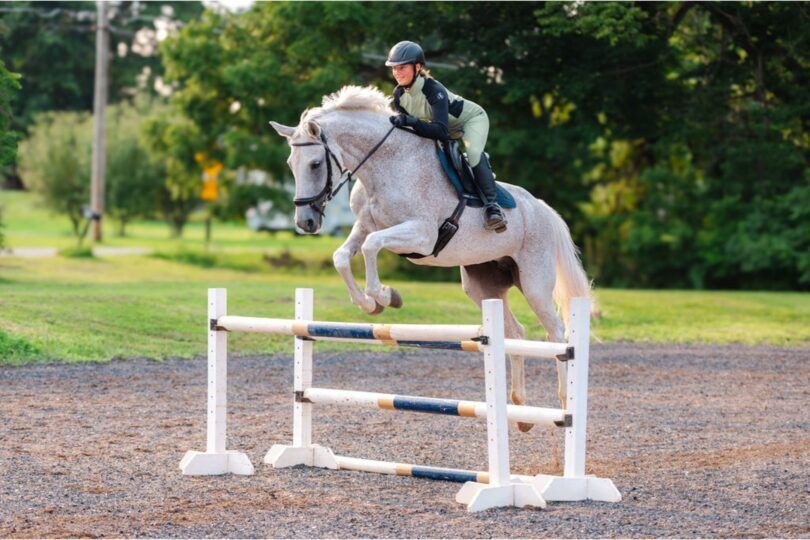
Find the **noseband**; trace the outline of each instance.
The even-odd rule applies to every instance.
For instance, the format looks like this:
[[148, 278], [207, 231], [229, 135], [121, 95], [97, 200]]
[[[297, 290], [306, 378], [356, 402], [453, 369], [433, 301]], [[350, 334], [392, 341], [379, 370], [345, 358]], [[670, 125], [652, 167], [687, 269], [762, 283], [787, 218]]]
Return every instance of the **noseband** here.
[[[348, 170], [341, 165], [335, 155], [330, 148], [323, 129], [321, 129], [320, 138], [320, 142], [315, 141], [309, 142], [291, 143], [291, 146], [310, 146], [323, 145], [325, 153], [325, 159], [327, 166], [327, 176], [326, 183], [323, 189], [315, 195], [307, 197], [297, 197], [292, 200], [296, 207], [305, 206], [309, 206], [323, 216], [326, 205], [332, 200], [346, 183], [352, 181], [354, 175], [360, 168], [377, 150], [385, 141], [395, 128], [393, 126], [386, 134], [367, 154], [353, 171]], [[340, 170], [342, 179], [336, 188], [333, 191], [332, 160]]]

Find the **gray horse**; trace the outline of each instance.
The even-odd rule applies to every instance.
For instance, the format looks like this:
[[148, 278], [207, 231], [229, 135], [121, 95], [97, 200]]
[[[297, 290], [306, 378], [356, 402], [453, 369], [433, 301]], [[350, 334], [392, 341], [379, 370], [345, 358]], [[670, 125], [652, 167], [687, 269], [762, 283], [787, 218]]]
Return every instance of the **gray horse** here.
[[[351, 192], [350, 205], [357, 220], [344, 244], [333, 254], [334, 265], [346, 283], [353, 304], [370, 315], [381, 312], [384, 307], [402, 307], [401, 297], [392, 287], [382, 284], [378, 275], [377, 256], [382, 248], [398, 254], [431, 254], [437, 239], [439, 226], [453, 211], [459, 199], [442, 170], [433, 142], [402, 130], [394, 130], [372, 155], [368, 154], [389, 132], [390, 99], [374, 87], [346, 86], [336, 93], [324, 97], [322, 106], [304, 111], [297, 128], [270, 122], [276, 131], [290, 142], [291, 152], [288, 162], [296, 181], [296, 224], [307, 233], [319, 231], [325, 206], [333, 189], [333, 180], [344, 168], [354, 170], [367, 158]], [[483, 211], [469, 208], [461, 217], [459, 232], [438, 255], [409, 260], [415, 264], [447, 267], [460, 266], [463, 290], [480, 307], [483, 299], [502, 298], [505, 311], [505, 337], [522, 340], [525, 330], [508, 307], [507, 292], [514, 285], [521, 291], [553, 342], [565, 341], [564, 325], [555, 308], [555, 301], [567, 322], [569, 298], [590, 295], [590, 286], [566, 223], [553, 209], [521, 187], [503, 183], [518, 203], [516, 209], [506, 210], [508, 230], [500, 234], [483, 229]], [[524, 357], [511, 355], [511, 401], [516, 404], [525, 404]], [[351, 272], [350, 259], [361, 251], [365, 261], [366, 287], [362, 290]], [[558, 395], [565, 408], [566, 386], [565, 362], [558, 362]], [[526, 431], [533, 426], [519, 423], [519, 429]]]

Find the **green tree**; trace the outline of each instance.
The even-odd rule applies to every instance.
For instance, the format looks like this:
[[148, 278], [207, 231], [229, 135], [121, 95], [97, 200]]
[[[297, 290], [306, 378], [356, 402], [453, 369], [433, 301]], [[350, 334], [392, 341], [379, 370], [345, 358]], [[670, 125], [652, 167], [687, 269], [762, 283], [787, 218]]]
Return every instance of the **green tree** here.
[[[83, 209], [89, 200], [93, 120], [89, 114], [76, 112], [41, 113], [31, 128], [29, 138], [22, 143], [20, 149], [20, 166], [23, 177], [32, 190], [39, 194], [47, 206], [56, 212], [67, 216], [71, 223], [73, 232], [80, 244], [85, 234], [87, 224]], [[147, 110], [152, 107], [152, 103], [140, 101], [136, 106], [124, 103], [108, 107], [107, 116], [107, 161], [105, 203], [108, 214], [118, 222], [119, 233], [123, 235], [127, 223], [137, 217], [150, 217], [157, 212], [162, 202], [168, 197], [165, 182], [166, 172], [162, 162], [149, 153], [147, 143], [141, 137]]]
[[143, 127], [143, 137], [155, 166], [165, 170], [165, 182], [160, 194], [159, 203], [160, 209], [171, 228], [173, 236], [180, 237], [192, 211], [200, 204], [201, 180], [201, 170], [194, 156], [203, 148], [205, 138], [196, 125], [184, 118], [173, 114], [155, 114], [146, 120]]
[[[40, 112], [59, 110], [92, 111], [94, 85], [96, 3], [88, 1], [72, 2], [63, 1], [41, 2], [18, 1], [4, 4], [0, 17], [0, 54], [11, 70], [21, 73], [25, 82], [25, 90], [13, 104], [14, 129], [26, 135]], [[123, 1], [108, 5], [108, 13], [111, 23], [109, 86], [110, 103], [128, 99], [139, 89], [151, 93], [163, 75], [162, 65], [158, 56], [158, 38], [202, 13], [201, 2], [145, 2]], [[12, 169], [6, 173], [13, 177], [17, 173]]]
[[450, 89], [483, 105], [492, 121], [488, 149], [500, 178], [527, 188], [559, 210], [571, 225], [597, 283], [628, 286], [727, 287], [808, 287], [808, 241], [805, 205], [807, 194], [810, 23], [802, 3], [649, 3], [633, 2], [497, 3], [345, 3], [260, 3], [244, 14], [206, 13], [162, 46], [167, 75], [178, 87], [171, 104], [202, 136], [198, 150], [221, 158], [230, 166], [262, 167], [279, 180], [287, 178], [285, 144], [266, 127], [269, 119], [295, 124], [300, 110], [319, 104], [321, 96], [349, 83], [374, 83], [389, 91], [393, 87], [381, 58], [393, 42], [408, 38], [424, 44], [432, 73]]
[[70, 221], [73, 233], [80, 245], [85, 233], [83, 208], [89, 199], [92, 117], [86, 113], [65, 112], [61, 113], [44, 113], [38, 116], [35, 123], [31, 128], [29, 138], [20, 144], [20, 166], [23, 176], [34, 191], [40, 195], [47, 206], [54, 211], [67, 216]]
[[12, 99], [20, 87], [19, 80], [19, 74], [12, 73], [7, 70], [2, 60], [0, 60], [0, 167], [9, 164], [14, 161], [16, 155], [17, 135], [12, 129], [12, 122], [11, 103]]
[[[199, 19], [162, 44], [161, 51], [167, 75], [180, 88], [172, 94], [173, 119], [155, 118], [148, 129], [153, 150], [163, 155], [169, 173], [167, 181], [171, 194], [165, 209], [179, 234], [188, 212], [197, 204], [201, 170], [195, 157], [198, 152], [231, 168], [258, 168], [269, 172], [278, 182], [273, 186], [256, 187], [224, 185], [224, 197], [213, 208], [214, 214], [221, 217], [241, 216], [247, 206], [255, 204], [258, 198], [271, 198], [282, 206], [280, 198], [288, 196], [279, 186], [290, 177], [285, 162], [288, 149], [267, 124], [272, 119], [295, 124], [301, 111], [318, 102], [324, 93], [333, 91], [349, 81], [363, 82], [355, 73], [360, 61], [363, 30], [368, 24], [367, 10], [355, 3], [257, 3], [247, 13], [239, 14], [209, 10]], [[321, 27], [323, 31], [308, 33], [307, 26]]]
[[118, 222], [118, 234], [124, 237], [127, 224], [135, 218], [152, 217], [157, 211], [165, 189], [166, 172], [161, 162], [152, 158], [141, 135], [145, 117], [154, 105], [145, 97], [132, 105], [125, 102], [109, 108], [107, 115], [107, 164], [105, 178], [105, 193], [107, 214]]
[[368, 9], [356, 3], [256, 3], [247, 13], [237, 14], [207, 10], [199, 20], [188, 25], [176, 36], [165, 41], [161, 47], [167, 77], [180, 86], [172, 96], [172, 104], [205, 135], [204, 147], [198, 149], [233, 166], [260, 167], [278, 177], [286, 175], [286, 147], [268, 125], [269, 119], [296, 124], [299, 115], [305, 108], [319, 103], [322, 95], [350, 82], [363, 82], [356, 74], [361, 55], [363, 28], [369, 24]]

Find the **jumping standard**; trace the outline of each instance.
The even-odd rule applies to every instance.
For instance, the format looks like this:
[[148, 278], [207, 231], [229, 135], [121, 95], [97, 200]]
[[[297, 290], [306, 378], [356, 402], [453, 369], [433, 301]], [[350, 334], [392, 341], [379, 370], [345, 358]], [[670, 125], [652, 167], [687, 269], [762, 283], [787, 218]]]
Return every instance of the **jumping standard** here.
[[[312, 289], [296, 289], [295, 320], [229, 316], [226, 310], [226, 290], [209, 288], [208, 329], [208, 420], [206, 452], [188, 451], [179, 465], [184, 475], [253, 474], [255, 470], [245, 453], [226, 450], [227, 331], [272, 333], [295, 336], [293, 423], [292, 445], [273, 445], [263, 460], [275, 468], [303, 465], [466, 482], [455, 498], [473, 511], [503, 506], [526, 506], [545, 507], [547, 501], [601, 500], [615, 502], [622, 498], [611, 480], [585, 475], [585, 457], [589, 336], [589, 302], [587, 298], [571, 299], [568, 343], [538, 342], [504, 339], [503, 302], [499, 299], [483, 300], [483, 325], [359, 324], [314, 321]], [[486, 472], [459, 470], [362, 459], [334, 454], [331, 449], [312, 443], [312, 407], [316, 404], [354, 406], [481, 418], [487, 421], [489, 467]], [[313, 344], [322, 340], [341, 340], [399, 346], [448, 349], [484, 353], [486, 402], [420, 397], [312, 387]], [[567, 408], [560, 409], [507, 405], [505, 354], [510, 353], [568, 363]], [[565, 428], [564, 476], [519, 476], [510, 474], [508, 420]]]

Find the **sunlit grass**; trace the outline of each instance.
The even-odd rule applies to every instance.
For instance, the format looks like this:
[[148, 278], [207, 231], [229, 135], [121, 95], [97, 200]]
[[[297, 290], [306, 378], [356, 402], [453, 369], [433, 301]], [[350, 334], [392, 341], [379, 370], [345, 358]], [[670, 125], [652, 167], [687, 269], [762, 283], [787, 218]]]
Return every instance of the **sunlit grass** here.
[[[342, 240], [326, 236], [298, 236], [291, 232], [280, 232], [272, 234], [252, 231], [243, 223], [226, 223], [214, 222], [212, 229], [212, 246], [206, 246], [205, 235], [204, 214], [200, 212], [192, 215], [181, 238], [173, 238], [169, 226], [162, 221], [136, 221], [126, 226], [126, 236], [118, 236], [118, 224], [113, 220], [104, 221], [104, 239], [102, 245], [106, 247], [147, 247], [158, 251], [173, 252], [181, 250], [198, 250], [211, 249], [226, 253], [259, 253], [268, 251], [274, 253], [291, 250], [329, 257]], [[54, 214], [42, 205], [34, 193], [0, 190], [0, 204], [3, 208], [4, 234], [7, 247], [54, 247], [60, 249], [75, 247], [77, 241], [72, 231], [70, 222], [65, 216]]]
[[[208, 287], [228, 287], [230, 314], [292, 318], [295, 287], [314, 287], [316, 318], [323, 320], [478, 324], [481, 316], [456, 283], [391, 282], [402, 294], [406, 304], [402, 310], [387, 309], [379, 318], [368, 317], [351, 305], [342, 282], [333, 271], [317, 277], [268, 271], [248, 272], [226, 269], [212, 269], [148, 257], [120, 257], [83, 259], [57, 257], [44, 259], [0, 258], [0, 322], [4, 332], [0, 339], [0, 363], [47, 360], [101, 361], [119, 357], [189, 357], [205, 353], [206, 293]], [[698, 342], [810, 346], [810, 294], [794, 293], [599, 290], [598, 294], [602, 315], [594, 324], [594, 335], [603, 341]], [[290, 351], [290, 338], [235, 333], [231, 338], [234, 353], [251, 354]], [[544, 335], [525, 301], [514, 290], [510, 300], [518, 318], [526, 325], [529, 338], [542, 339]], [[317, 347], [331, 350], [355, 347], [324, 342]]]

